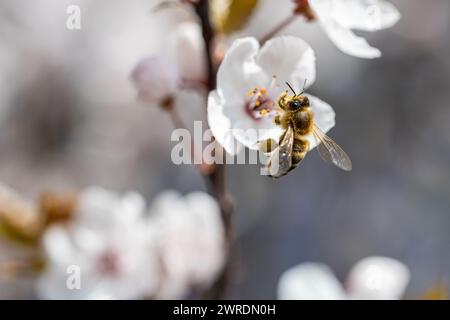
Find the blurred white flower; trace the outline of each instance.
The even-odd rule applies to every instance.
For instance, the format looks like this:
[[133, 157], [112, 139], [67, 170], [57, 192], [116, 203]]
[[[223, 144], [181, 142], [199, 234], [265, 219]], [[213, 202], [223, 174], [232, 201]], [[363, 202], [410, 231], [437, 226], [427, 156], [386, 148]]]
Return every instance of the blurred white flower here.
[[[258, 141], [271, 138], [278, 141], [283, 130], [274, 123], [275, 110], [279, 96], [286, 90], [285, 81], [289, 82], [296, 90], [301, 91], [305, 83], [309, 86], [315, 81], [316, 75], [314, 50], [300, 38], [289, 36], [283, 36], [267, 41], [261, 49], [257, 40], [249, 37], [236, 40], [227, 52], [223, 61], [219, 68], [217, 78], [217, 90], [210, 92], [208, 100], [208, 119], [209, 125], [215, 137], [228, 153], [233, 154], [238, 153], [243, 146], [256, 150]], [[335, 114], [331, 106], [314, 96], [308, 95], [316, 124], [325, 132], [331, 129], [335, 124]], [[311, 139], [310, 144], [311, 149], [316, 146], [315, 139]]]
[[218, 273], [223, 267], [225, 256], [224, 231], [218, 205], [212, 197], [202, 192], [194, 192], [183, 197], [175, 191], [167, 191], [156, 198], [151, 210], [152, 217], [157, 234], [160, 257], [164, 266], [164, 272], [161, 290], [158, 297], [174, 299], [181, 298], [187, 294], [186, 290], [191, 287], [204, 288], [212, 284]]
[[162, 105], [169, 105], [174, 95], [182, 88], [189, 88], [190, 84], [196, 86], [205, 81], [206, 75], [206, 54], [200, 26], [196, 23], [190, 22], [185, 22], [178, 25], [174, 32], [171, 35], [171, 52], [166, 56], [154, 56], [143, 58], [135, 67], [132, 72], [131, 77], [138, 91], [138, 98], [149, 103], [158, 103]]
[[[159, 268], [157, 262], [157, 256], [151, 240], [152, 235], [150, 226], [144, 218], [145, 208], [145, 201], [138, 193], [129, 193], [123, 196], [98, 188], [91, 188], [81, 193], [74, 221], [70, 226], [54, 226], [47, 230], [43, 239], [43, 248], [47, 256], [47, 263], [46, 270], [38, 282], [37, 290], [40, 297], [46, 299], [132, 299], [154, 294], [157, 287]], [[66, 282], [69, 276], [66, 272], [68, 267], [73, 265], [78, 266], [81, 272], [81, 289], [67, 289]]]
[[177, 68], [175, 64], [169, 60], [158, 56], [150, 56], [152, 57], [143, 58], [134, 68], [131, 75], [133, 81], [138, 91], [138, 98], [146, 102], [164, 104], [175, 94], [179, 86], [181, 79]]
[[369, 257], [358, 262], [351, 270], [348, 276], [346, 285], [349, 296], [354, 299], [365, 299], [370, 300], [380, 299], [391, 300], [400, 299], [403, 295], [410, 278], [410, 273], [408, 268], [402, 263], [394, 259], [382, 257]]
[[172, 34], [171, 39], [172, 49], [179, 72], [183, 80], [201, 82], [205, 80], [206, 76], [206, 56], [204, 43], [200, 26], [196, 23], [190, 22], [183, 22], [177, 26], [176, 30]]
[[[350, 55], [362, 58], [376, 58], [381, 56], [380, 50], [369, 45], [365, 38], [357, 36], [351, 29], [357, 30], [373, 32], [391, 27], [397, 23], [400, 18], [400, 14], [394, 5], [387, 1], [381, 0], [308, 0], [309, 5], [312, 9], [313, 13], [333, 43], [343, 52]], [[306, 1], [302, 0], [300, 2], [304, 3]]]
[[[190, 289], [207, 287], [214, 281], [224, 262], [225, 257], [224, 242], [224, 233], [218, 205], [212, 197], [202, 192], [195, 192], [183, 197], [174, 191], [168, 191], [157, 196], [148, 215], [144, 200], [138, 193], [128, 193], [122, 196], [100, 188], [90, 188], [82, 193], [72, 222], [68, 225], [56, 225], [47, 230], [43, 239], [43, 248], [47, 256], [47, 267], [37, 284], [37, 290], [40, 297], [46, 299], [133, 299], [146, 297], [163, 298], [183, 298], [188, 294]], [[68, 278], [67, 268], [74, 265], [79, 266], [81, 273], [81, 288], [71, 290], [65, 285]]]
[[278, 299], [313, 300], [328, 300], [351, 299], [365, 300], [369, 299], [378, 300], [394, 300], [402, 298], [405, 290], [409, 282], [410, 274], [409, 269], [402, 263], [391, 258], [383, 257], [368, 257], [358, 262], [350, 271], [347, 281], [347, 290], [345, 290], [328, 266], [318, 263], [303, 263], [284, 272], [280, 278], [278, 285]]

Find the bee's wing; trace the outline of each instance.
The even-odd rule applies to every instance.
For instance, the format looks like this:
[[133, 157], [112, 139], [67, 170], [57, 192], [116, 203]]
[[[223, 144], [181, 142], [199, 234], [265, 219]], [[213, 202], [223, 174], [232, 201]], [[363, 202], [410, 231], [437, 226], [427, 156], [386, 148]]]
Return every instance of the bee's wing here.
[[285, 132], [282, 140], [279, 145], [272, 153], [267, 166], [269, 172], [271, 176], [276, 177], [280, 177], [288, 172], [292, 165], [292, 150], [294, 138], [294, 134], [293, 130], [290, 126]]
[[343, 170], [348, 171], [352, 171], [352, 163], [348, 155], [329, 137], [324, 133], [314, 124], [313, 133], [314, 137], [317, 142], [317, 149], [322, 159], [327, 162], [332, 163]]

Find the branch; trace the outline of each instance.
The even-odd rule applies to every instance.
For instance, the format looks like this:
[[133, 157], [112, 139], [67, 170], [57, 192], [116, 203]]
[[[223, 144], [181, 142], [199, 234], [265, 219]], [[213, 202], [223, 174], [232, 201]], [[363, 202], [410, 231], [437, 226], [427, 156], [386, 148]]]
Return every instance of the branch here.
[[296, 19], [297, 15], [294, 14], [289, 16], [282, 21], [266, 34], [262, 37], [259, 40], [259, 41], [261, 45], [265, 43], [265, 42], [269, 40], [284, 29], [289, 25]]
[[209, 90], [214, 90], [216, 85], [216, 71], [212, 59], [213, 46], [214, 34], [214, 30], [212, 26], [209, 14], [210, 10], [209, 1], [207, 0], [200, 0], [194, 4], [194, 8], [196, 13], [199, 18], [206, 50], [207, 61], [206, 61], [208, 73], [208, 77], [207, 82]]
[[[203, 162], [202, 152], [198, 150], [197, 146], [195, 145], [195, 141], [192, 136], [190, 141], [191, 147], [191, 159], [192, 163], [196, 163], [196, 159], [201, 159], [201, 164], [195, 164], [201, 175], [207, 175], [213, 171], [214, 167], [213, 165], [207, 164]], [[184, 123], [181, 117], [173, 104], [169, 107], [164, 108], [169, 114], [171, 120], [175, 128], [185, 129], [188, 130], [187, 126]]]
[[[223, 164], [216, 164], [215, 169], [205, 176], [211, 193], [216, 199], [220, 207], [223, 225], [225, 230], [226, 250], [227, 261], [221, 273], [209, 292], [206, 295], [207, 298], [214, 299], [219, 299], [224, 298], [230, 279], [232, 266], [231, 252], [234, 237], [232, 221], [233, 207], [231, 199], [226, 190], [225, 181], [225, 168]], [[214, 32], [209, 15], [209, 0], [199, 0], [194, 6], [196, 14], [199, 18], [202, 30], [202, 34], [206, 49], [208, 77], [207, 82], [207, 87], [209, 91], [216, 89], [216, 76], [217, 70], [215, 69], [212, 57], [214, 36]]]

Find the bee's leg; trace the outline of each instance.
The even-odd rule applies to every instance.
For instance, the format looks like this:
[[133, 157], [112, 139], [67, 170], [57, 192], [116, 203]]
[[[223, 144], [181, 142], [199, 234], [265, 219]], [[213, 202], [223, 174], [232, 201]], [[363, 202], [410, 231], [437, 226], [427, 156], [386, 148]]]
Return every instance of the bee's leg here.
[[277, 125], [281, 125], [281, 115], [276, 115], [274, 119], [275, 124]]

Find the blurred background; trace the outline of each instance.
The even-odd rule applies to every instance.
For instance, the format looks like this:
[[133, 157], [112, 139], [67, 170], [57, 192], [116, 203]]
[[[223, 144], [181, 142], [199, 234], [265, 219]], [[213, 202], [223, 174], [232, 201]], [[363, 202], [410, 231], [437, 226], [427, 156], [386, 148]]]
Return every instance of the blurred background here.
[[[391, 29], [365, 35], [370, 43], [384, 52], [381, 59], [367, 60], [350, 57], [337, 50], [317, 24], [307, 24], [301, 17], [282, 33], [304, 37], [316, 51], [318, 79], [309, 92], [332, 104], [337, 114], [337, 126], [329, 133], [352, 157], [354, 168], [349, 174], [323, 163], [316, 152], [311, 152], [300, 168], [284, 178], [275, 181], [259, 175], [259, 165], [227, 166], [227, 183], [236, 203], [235, 222], [238, 238], [239, 270], [230, 292], [230, 298], [255, 299], [275, 298], [278, 278], [286, 269], [305, 261], [325, 262], [344, 280], [351, 266], [360, 259], [372, 255], [390, 256], [404, 262], [411, 270], [411, 280], [406, 297], [419, 298], [433, 286], [450, 280], [450, 63], [448, 59], [450, 52], [450, 2], [443, 0], [428, 1], [392, 0], [402, 14], [400, 22]], [[172, 165], [170, 161], [172, 124], [166, 114], [158, 108], [138, 102], [130, 78], [131, 70], [141, 57], [151, 54], [170, 55], [167, 38], [178, 22], [192, 20], [192, 14], [184, 8], [171, 8], [155, 14], [151, 10], [158, 1], [153, 0], [57, 0], [0, 0], [0, 181], [34, 199], [44, 190], [78, 190], [93, 184], [119, 191], [138, 190], [150, 201], [160, 190], [169, 188], [187, 192], [204, 189], [203, 181], [193, 167]], [[244, 30], [233, 36], [251, 35], [261, 36], [290, 14], [291, 1], [264, 0]], [[203, 119], [203, 96], [183, 91], [177, 99], [177, 106], [187, 122]], [[0, 282], [0, 296], [32, 297], [25, 282]], [[67, 5], [78, 4], [81, 9], [81, 30], [66, 29]], [[0, 243], [0, 257], [15, 251]]]

